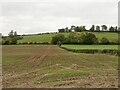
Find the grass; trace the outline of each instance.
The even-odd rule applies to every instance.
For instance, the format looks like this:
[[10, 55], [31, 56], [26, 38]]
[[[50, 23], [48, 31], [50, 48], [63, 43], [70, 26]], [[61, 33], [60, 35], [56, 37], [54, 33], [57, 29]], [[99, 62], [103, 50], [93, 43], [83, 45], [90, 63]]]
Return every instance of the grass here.
[[[52, 37], [60, 33], [51, 33], [50, 34], [36, 35], [27, 36], [23, 36], [23, 39], [22, 40], [18, 40], [18, 44], [20, 42], [49, 42], [50, 43], [52, 39]], [[105, 32], [91, 32], [95, 34], [99, 41], [102, 37], [107, 37], [110, 41], [114, 41], [113, 42], [118, 40], [118, 34], [117, 33]], [[71, 33], [62, 33], [60, 34], [64, 34], [66, 36], [70, 34]]]
[[118, 49], [118, 45], [63, 45], [61, 46], [69, 49]]
[[[22, 40], [18, 40], [18, 44], [20, 42], [49, 42], [50, 43], [52, 39], [53, 36], [57, 35], [57, 33], [50, 33], [50, 34], [36, 35], [27, 36], [23, 36], [23, 39]], [[64, 34], [66, 36], [69, 34], [67, 33], [61, 33]]]
[[[71, 86], [78, 87], [94, 87], [92, 88], [99, 87], [117, 87], [117, 78], [118, 58], [117, 56], [113, 56], [102, 54], [88, 54], [76, 53], [68, 52], [54, 45], [18, 45], [20, 46], [14, 45], [12, 45], [7, 46], [3, 46], [3, 73], [3, 87], [13, 87], [11, 88], [22, 87], [30, 88], [37, 87], [35, 88], [42, 87], [60, 87], [60, 85], [64, 85], [61, 87], [73, 87]], [[94, 86], [90, 86], [91, 83]], [[66, 83], [68, 82], [73, 82], [71, 83]]]

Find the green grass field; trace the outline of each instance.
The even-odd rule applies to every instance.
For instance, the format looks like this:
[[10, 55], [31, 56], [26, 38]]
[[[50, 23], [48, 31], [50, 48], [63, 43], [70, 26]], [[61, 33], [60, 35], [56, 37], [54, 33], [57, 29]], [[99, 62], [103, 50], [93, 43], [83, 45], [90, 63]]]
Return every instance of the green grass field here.
[[[50, 34], [36, 35], [27, 36], [23, 36], [23, 39], [22, 40], [18, 40], [18, 44], [20, 42], [49, 42], [50, 43], [52, 39], [53, 36], [57, 35], [57, 33], [50, 33]], [[61, 33], [64, 34], [66, 36], [69, 34], [67, 33]]]
[[2, 84], [4, 89], [4, 87], [10, 88], [8, 87], [15, 88], [48, 88], [46, 87], [53, 88], [117, 88], [118, 84], [118, 57], [116, 56], [101, 54], [89, 54], [75, 53], [69, 52], [54, 45], [11, 45], [5, 46], [5, 45], [1, 48], [3, 48], [3, 58], [2, 62], [3, 74], [3, 79]]
[[[50, 43], [52, 39], [52, 37], [58, 34], [59, 33], [49, 33], [51, 34], [37, 35], [25, 36], [24, 35], [22, 40], [18, 40], [18, 44], [20, 42], [49, 42]], [[118, 34], [117, 33], [105, 32], [93, 32], [99, 40], [103, 37], [107, 37], [110, 41], [114, 41], [113, 42], [118, 40]], [[66, 36], [71, 33], [61, 33], [64, 34]]]
[[100, 50], [105, 49], [117, 49], [118, 51], [118, 45], [63, 45], [61, 46], [69, 49], [102, 49]]

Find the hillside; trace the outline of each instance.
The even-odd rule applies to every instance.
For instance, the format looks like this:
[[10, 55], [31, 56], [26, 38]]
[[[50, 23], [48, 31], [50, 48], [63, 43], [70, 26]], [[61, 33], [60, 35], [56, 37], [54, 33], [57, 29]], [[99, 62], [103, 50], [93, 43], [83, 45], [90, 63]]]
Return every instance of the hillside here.
[[[49, 42], [50, 43], [53, 36], [57, 35], [58, 34], [60, 33], [50, 33], [48, 34], [36, 35], [38, 34], [35, 35], [23, 36], [23, 39], [22, 40], [18, 40], [18, 43], [29, 42], [42, 42], [40, 43], [45, 42]], [[94, 33], [99, 40], [103, 37], [107, 37], [109, 40], [114, 42], [118, 40], [118, 33], [104, 32], [91, 32]], [[71, 33], [61, 33], [64, 34], [66, 36], [70, 34]], [[79, 31], [78, 33], [80, 33]]]

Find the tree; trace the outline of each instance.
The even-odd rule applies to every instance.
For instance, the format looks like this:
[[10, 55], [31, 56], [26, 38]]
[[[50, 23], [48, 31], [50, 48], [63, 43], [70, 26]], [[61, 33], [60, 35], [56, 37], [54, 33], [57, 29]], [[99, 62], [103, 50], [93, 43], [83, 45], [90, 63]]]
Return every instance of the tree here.
[[86, 31], [86, 30], [85, 26], [82, 26], [82, 31]]
[[94, 34], [92, 33], [84, 32], [86, 33], [81, 33], [80, 41], [81, 40], [80, 42], [83, 44], [97, 44], [98, 42], [98, 40]]
[[76, 27], [73, 25], [72, 25], [70, 30], [73, 31], [74, 31]]
[[66, 37], [65, 42], [67, 44], [78, 44], [79, 42], [79, 38], [77, 37], [80, 37], [79, 33], [73, 33], [75, 32], [71, 33]]
[[67, 26], [65, 29], [65, 32], [69, 32], [69, 30]]
[[91, 26], [90, 31], [93, 31], [91, 32], [95, 31], [95, 25], [92, 25], [92, 28]]
[[85, 26], [80, 26], [79, 29], [80, 27], [80, 31], [86, 31], [86, 30]]
[[10, 31], [8, 35], [10, 36], [14, 36], [14, 33], [12, 29], [11, 32]]
[[109, 40], [105, 37], [103, 37], [100, 41], [101, 44], [109, 44]]
[[58, 29], [59, 32], [65, 32], [65, 29], [61, 28], [63, 29]]
[[107, 26], [105, 25], [100, 26], [102, 27], [102, 31], [106, 31], [107, 30]]
[[109, 29], [109, 31], [113, 32], [114, 31], [115, 31], [114, 27], [111, 26]]
[[100, 26], [97, 25], [96, 27], [96, 31], [100, 31]]
[[58, 44], [60, 41], [62, 45], [63, 41], [64, 43], [65, 37], [63, 34], [59, 34], [57, 35], [53, 37], [52, 36], [52, 40], [51, 43], [54, 44]]
[[116, 31], [118, 31], [118, 27], [116, 25], [115, 30]]
[[8, 45], [13, 44], [17, 44], [17, 40], [22, 39], [22, 37], [18, 36], [16, 30], [14, 33], [13, 30], [11, 30], [11, 33], [10, 31], [8, 35], [10, 36], [2, 37], [2, 44]]
[[79, 27], [78, 25], [75, 29], [75, 32], [81, 32], [80, 28]]
[[14, 35], [15, 36], [17, 36], [17, 32], [15, 30]]

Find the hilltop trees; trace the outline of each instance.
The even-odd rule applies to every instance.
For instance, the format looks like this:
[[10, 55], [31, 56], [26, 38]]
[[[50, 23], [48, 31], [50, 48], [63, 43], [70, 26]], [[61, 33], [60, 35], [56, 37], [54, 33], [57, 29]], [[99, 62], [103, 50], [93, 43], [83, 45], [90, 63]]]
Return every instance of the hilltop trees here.
[[70, 28], [70, 30], [68, 27], [60, 29], [58, 29], [58, 32], [79, 32], [86, 31], [86, 30], [85, 26], [76, 26], [72, 25]]
[[116, 27], [112, 27], [112, 25], [109, 29], [109, 31], [113, 32], [119, 30], [116, 25]]
[[100, 31], [100, 26], [97, 25], [96, 27], [96, 31]]
[[116, 27], [118, 26], [114, 27], [112, 26], [108, 28], [108, 26], [106, 25], [101, 25], [101, 29], [100, 30], [100, 26], [96, 25], [97, 26], [93, 25], [89, 28], [91, 29], [88, 29], [87, 31], [86, 26], [76, 26], [72, 25], [70, 28], [66, 27], [67, 28], [58, 29], [59, 32], [81, 32], [86, 31], [90, 32], [88, 31], [93, 32], [107, 32], [105, 31], [110, 32], [119, 32], [120, 30], [120, 28]]
[[18, 36], [16, 30], [14, 33], [13, 30], [11, 30], [8, 35], [9, 36], [5, 36], [5, 38], [3, 35], [2, 40], [2, 44], [5, 45], [10, 45], [13, 44], [11, 45], [17, 44], [17, 40], [22, 39], [22, 37]]
[[106, 31], [107, 30], [107, 26], [105, 25], [100, 26], [102, 27], [102, 31]]
[[65, 29], [63, 27], [62, 29], [58, 29], [59, 32], [65, 32]]
[[95, 31], [95, 25], [92, 25], [92, 27], [90, 29], [91, 32]]

